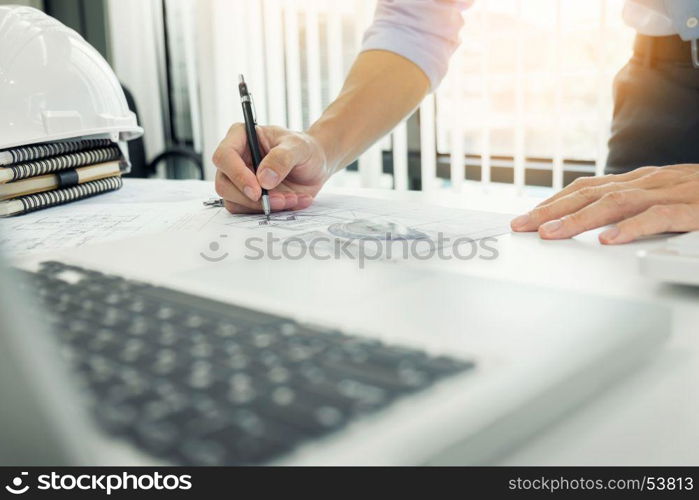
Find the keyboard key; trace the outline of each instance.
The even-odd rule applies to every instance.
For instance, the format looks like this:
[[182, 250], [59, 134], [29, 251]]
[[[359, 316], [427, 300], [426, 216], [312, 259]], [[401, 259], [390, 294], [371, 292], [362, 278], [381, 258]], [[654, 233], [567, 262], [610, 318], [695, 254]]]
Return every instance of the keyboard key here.
[[268, 437], [274, 435], [269, 422], [256, 434], [246, 432], [238, 426], [233, 424], [209, 434], [207, 438], [227, 448], [227, 457], [218, 465], [252, 465], [265, 462], [289, 450], [306, 436], [287, 434], [284, 440], [276, 440]]
[[412, 390], [426, 386], [429, 382], [429, 378], [425, 372], [410, 370], [401, 371], [387, 366], [364, 363], [356, 363], [349, 361], [340, 361], [328, 365], [326, 361], [325, 368], [338, 375], [342, 376], [372, 385], [383, 387], [393, 390], [401, 391]]
[[179, 451], [184, 461], [187, 465], [198, 466], [215, 466], [223, 463], [226, 457], [226, 448], [217, 442], [212, 440], [192, 439], [186, 439]]
[[180, 440], [180, 433], [178, 428], [170, 422], [157, 422], [147, 421], [142, 423], [138, 424], [136, 438], [138, 442], [142, 445], [150, 452], [158, 456], [171, 453]]
[[113, 404], [98, 404], [96, 410], [96, 415], [98, 422], [104, 426], [109, 432], [120, 433], [134, 426], [137, 422], [138, 413], [137, 409], [130, 405], [120, 404], [117, 405]]
[[326, 403], [318, 397], [309, 393], [302, 393], [284, 385], [272, 390], [271, 397], [260, 402], [259, 408], [261, 412], [270, 418], [276, 419], [290, 426], [310, 434], [323, 434], [331, 430], [337, 429], [345, 422], [345, 416], [338, 408]]

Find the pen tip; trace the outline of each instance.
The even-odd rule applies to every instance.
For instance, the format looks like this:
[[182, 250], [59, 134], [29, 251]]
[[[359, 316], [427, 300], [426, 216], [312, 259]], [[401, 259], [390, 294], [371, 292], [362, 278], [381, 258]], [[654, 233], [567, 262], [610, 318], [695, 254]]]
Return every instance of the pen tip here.
[[239, 74], [239, 83], [245, 83], [243, 74]]

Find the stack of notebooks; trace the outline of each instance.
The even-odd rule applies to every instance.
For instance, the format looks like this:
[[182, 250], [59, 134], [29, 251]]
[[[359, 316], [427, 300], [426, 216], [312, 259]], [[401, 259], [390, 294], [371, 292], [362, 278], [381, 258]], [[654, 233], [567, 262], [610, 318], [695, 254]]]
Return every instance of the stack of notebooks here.
[[116, 190], [122, 186], [121, 174], [128, 170], [129, 164], [124, 158], [118, 145], [107, 139], [85, 139], [32, 145], [0, 151], [0, 217], [14, 216]]

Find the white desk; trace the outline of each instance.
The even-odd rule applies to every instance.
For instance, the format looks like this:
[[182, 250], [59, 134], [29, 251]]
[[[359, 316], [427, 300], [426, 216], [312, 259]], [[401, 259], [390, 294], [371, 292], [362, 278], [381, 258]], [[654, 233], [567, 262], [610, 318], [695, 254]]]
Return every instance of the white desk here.
[[[474, 259], [464, 266], [464, 272], [616, 296], [635, 297], [657, 301], [670, 305], [674, 311], [673, 335], [666, 347], [652, 362], [633, 373], [547, 431], [531, 438], [525, 445], [502, 459], [501, 465], [699, 465], [699, 288], [664, 285], [643, 277], [638, 273], [635, 253], [640, 249], [661, 245], [665, 237], [617, 247], [606, 247], [599, 244], [596, 237], [599, 231], [593, 231], [568, 241], [541, 241], [536, 234], [511, 234], [499, 238], [500, 258], [491, 262]], [[523, 199], [497, 191], [486, 195], [475, 189], [472, 193], [460, 194], [439, 192], [434, 193], [350, 190], [348, 194], [431, 203], [449, 207], [519, 213], [536, 203], [535, 199]], [[458, 462], [458, 456], [438, 457], [438, 462]]]
[[[536, 234], [505, 235], [498, 239], [499, 258], [493, 261], [473, 260], [465, 262], [432, 262], [434, 266], [456, 266], [464, 273], [546, 285], [612, 296], [632, 297], [664, 303], [672, 307], [676, 314], [673, 335], [666, 347], [649, 363], [546, 431], [532, 438], [524, 445], [500, 461], [505, 465], [699, 465], [699, 289], [659, 284], [643, 277], [637, 271], [636, 250], [662, 244], [663, 238], [616, 247], [603, 247], [597, 241], [595, 231], [571, 240], [552, 242], [541, 241]], [[449, 207], [519, 213], [536, 203], [534, 199], [524, 199], [496, 188], [486, 196], [477, 188], [460, 195], [450, 192], [423, 193], [333, 188], [328, 192], [438, 204]], [[436, 463], [459, 463], [459, 456], [436, 457]], [[127, 180], [140, 195], [144, 195], [144, 181]], [[210, 192], [212, 186], [201, 184], [201, 193]]]

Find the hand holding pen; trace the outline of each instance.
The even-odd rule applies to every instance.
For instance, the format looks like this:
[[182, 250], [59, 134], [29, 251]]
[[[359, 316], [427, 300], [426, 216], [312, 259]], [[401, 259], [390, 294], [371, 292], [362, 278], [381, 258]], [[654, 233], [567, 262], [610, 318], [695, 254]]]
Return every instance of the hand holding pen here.
[[232, 213], [258, 213], [262, 210], [267, 215], [266, 205], [270, 212], [304, 209], [311, 205], [315, 196], [330, 176], [330, 170], [326, 163], [325, 153], [315, 139], [308, 134], [292, 131], [276, 126], [255, 126], [249, 89], [241, 75], [239, 87], [245, 122], [234, 124], [214, 154], [213, 161], [218, 170], [216, 176], [216, 190], [228, 211]]

